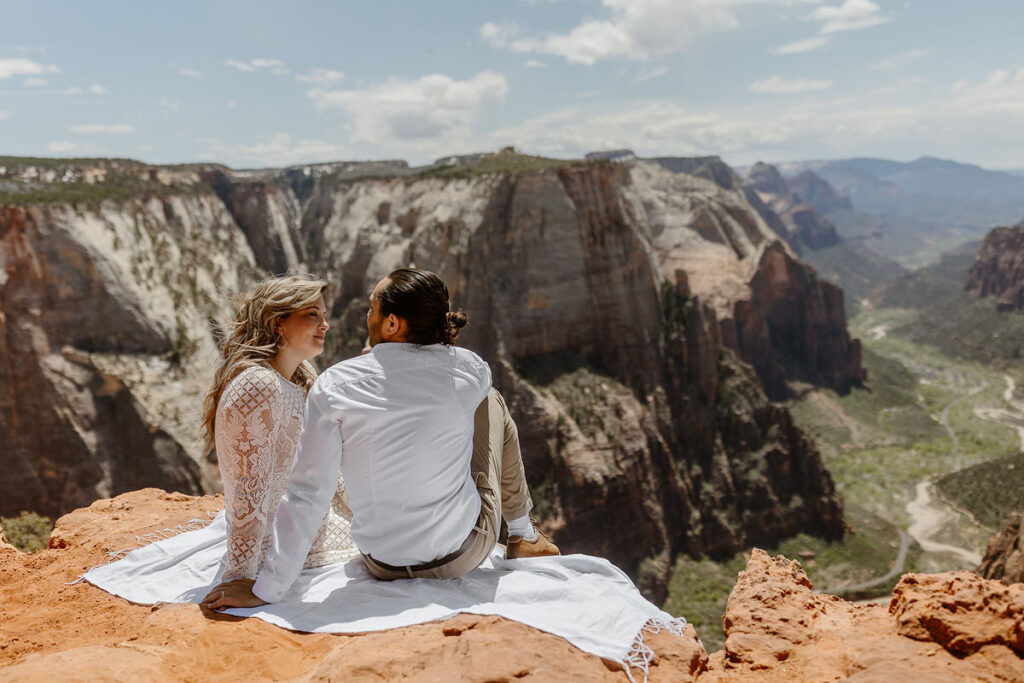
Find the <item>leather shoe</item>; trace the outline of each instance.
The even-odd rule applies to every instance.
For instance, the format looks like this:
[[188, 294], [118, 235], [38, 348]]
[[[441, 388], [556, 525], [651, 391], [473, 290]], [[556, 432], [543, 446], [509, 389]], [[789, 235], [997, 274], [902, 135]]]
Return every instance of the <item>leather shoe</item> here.
[[509, 536], [506, 544], [505, 559], [511, 559], [531, 557], [552, 556], [561, 555], [558, 547], [549, 540], [540, 530], [535, 528], [537, 538], [532, 541], [524, 540], [523, 536], [513, 535]]

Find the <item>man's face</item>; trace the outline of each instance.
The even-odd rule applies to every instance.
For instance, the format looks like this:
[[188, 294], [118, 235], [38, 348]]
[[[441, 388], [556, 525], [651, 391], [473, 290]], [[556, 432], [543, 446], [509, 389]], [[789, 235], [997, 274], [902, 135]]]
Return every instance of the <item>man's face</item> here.
[[377, 295], [379, 290], [388, 284], [388, 278], [384, 278], [376, 286], [370, 296], [370, 307], [367, 313], [368, 344], [371, 348], [382, 340], [382, 330], [384, 322], [384, 318], [380, 312], [380, 303]]

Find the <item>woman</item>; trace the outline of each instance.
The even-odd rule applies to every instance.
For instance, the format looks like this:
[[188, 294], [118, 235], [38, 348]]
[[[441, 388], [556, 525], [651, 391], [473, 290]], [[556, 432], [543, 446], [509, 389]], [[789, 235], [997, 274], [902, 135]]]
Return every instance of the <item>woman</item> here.
[[[223, 347], [223, 360], [204, 403], [204, 425], [208, 442], [214, 442], [224, 488], [227, 546], [222, 581], [202, 601], [209, 606], [228, 582], [253, 583], [269, 547], [274, 515], [284, 493], [301, 432], [306, 394], [317, 374], [308, 361], [322, 353], [328, 325], [323, 297], [327, 282], [291, 276], [266, 280], [251, 291], [235, 315], [234, 328]], [[349, 534], [350, 513], [342, 485], [339, 480], [338, 491], [303, 566], [310, 568], [353, 557], [359, 554]]]
[[[208, 443], [214, 442], [224, 488], [225, 511], [204, 528], [174, 535], [131, 552], [122, 560], [92, 569], [83, 577], [100, 588], [135, 602], [197, 602], [202, 595], [206, 606], [228, 585], [253, 582], [269, 547], [274, 515], [284, 493], [303, 425], [306, 395], [317, 373], [308, 361], [322, 353], [328, 325], [323, 297], [327, 282], [290, 276], [266, 279], [247, 294], [234, 317], [233, 327], [222, 349], [223, 359], [205, 401], [203, 422]], [[337, 491], [303, 565], [308, 568], [344, 561], [360, 555], [350, 535], [351, 512], [343, 484], [339, 479]], [[206, 580], [202, 588], [197, 588], [196, 579]], [[213, 582], [220, 582], [211, 592], [207, 587]]]

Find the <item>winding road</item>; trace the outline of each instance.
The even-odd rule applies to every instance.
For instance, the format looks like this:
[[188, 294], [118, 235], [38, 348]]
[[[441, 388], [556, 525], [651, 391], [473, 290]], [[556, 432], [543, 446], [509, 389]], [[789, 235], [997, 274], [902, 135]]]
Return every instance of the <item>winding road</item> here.
[[[969, 549], [933, 540], [943, 527], [959, 518], [959, 514], [941, 501], [934, 498], [932, 477], [928, 477], [915, 485], [915, 498], [905, 505], [905, 510], [911, 521], [906, 531], [899, 530], [900, 544], [897, 556], [891, 569], [884, 575], [871, 580], [837, 589], [841, 593], [858, 593], [886, 583], [903, 573], [907, 554], [912, 541], [916, 541], [924, 551], [949, 554], [959, 558], [968, 566], [977, 566], [982, 560], [980, 553]], [[977, 407], [973, 410], [977, 416], [1013, 426], [1018, 432], [1024, 451], [1024, 402], [1014, 400], [1015, 383], [1009, 375], [1004, 375], [1007, 385], [1003, 398], [1012, 409]], [[949, 422], [949, 412], [955, 405], [976, 395], [990, 385], [985, 381], [980, 385], [972, 388], [964, 395], [946, 405], [941, 414], [940, 421], [952, 442], [954, 455], [959, 449], [959, 441]], [[885, 334], [884, 325], [871, 330], [881, 333], [876, 339]]]

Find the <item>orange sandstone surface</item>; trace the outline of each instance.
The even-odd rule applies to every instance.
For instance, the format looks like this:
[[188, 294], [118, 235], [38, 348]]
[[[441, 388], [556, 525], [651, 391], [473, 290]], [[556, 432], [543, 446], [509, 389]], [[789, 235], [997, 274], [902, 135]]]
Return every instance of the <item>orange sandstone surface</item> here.
[[[148, 489], [102, 500], [59, 519], [47, 550], [26, 556], [0, 541], [0, 681], [186, 680], [507, 681], [522, 679], [561, 681], [627, 681], [627, 675], [618, 665], [585, 653], [558, 638], [502, 618], [468, 615], [386, 632], [355, 635], [297, 633], [254, 619], [240, 619], [203, 611], [197, 605], [134, 605], [84, 583], [68, 584], [86, 569], [105, 560], [107, 551], [134, 546], [137, 536], [207, 517], [222, 506], [219, 496], [193, 497]], [[1005, 585], [967, 572], [904, 576], [888, 605], [857, 606], [833, 596], [814, 593], [799, 563], [754, 550], [730, 597], [725, 619], [726, 647], [708, 657], [690, 626], [685, 636], [647, 633], [645, 641], [655, 652], [650, 681], [669, 681], [1024, 681], [1024, 584]]]
[[[136, 545], [136, 537], [206, 517], [223, 507], [221, 496], [193, 497], [149, 488], [93, 503], [58, 519], [47, 550], [28, 556], [5, 544], [0, 546], [0, 681], [264, 681], [268, 680], [343, 681], [418, 680], [427, 681], [512, 681], [527, 677], [533, 680], [624, 681], [629, 679], [619, 665], [581, 651], [559, 638], [499, 617], [468, 615], [390, 631], [356, 635], [300, 633], [282, 629], [257, 619], [242, 619], [205, 611], [197, 605], [135, 605], [83, 582], [68, 585], [87, 569], [107, 560], [107, 552]], [[650, 672], [650, 681], [692, 681], [708, 659], [690, 626], [687, 635], [645, 634], [645, 642], [657, 653]]]

